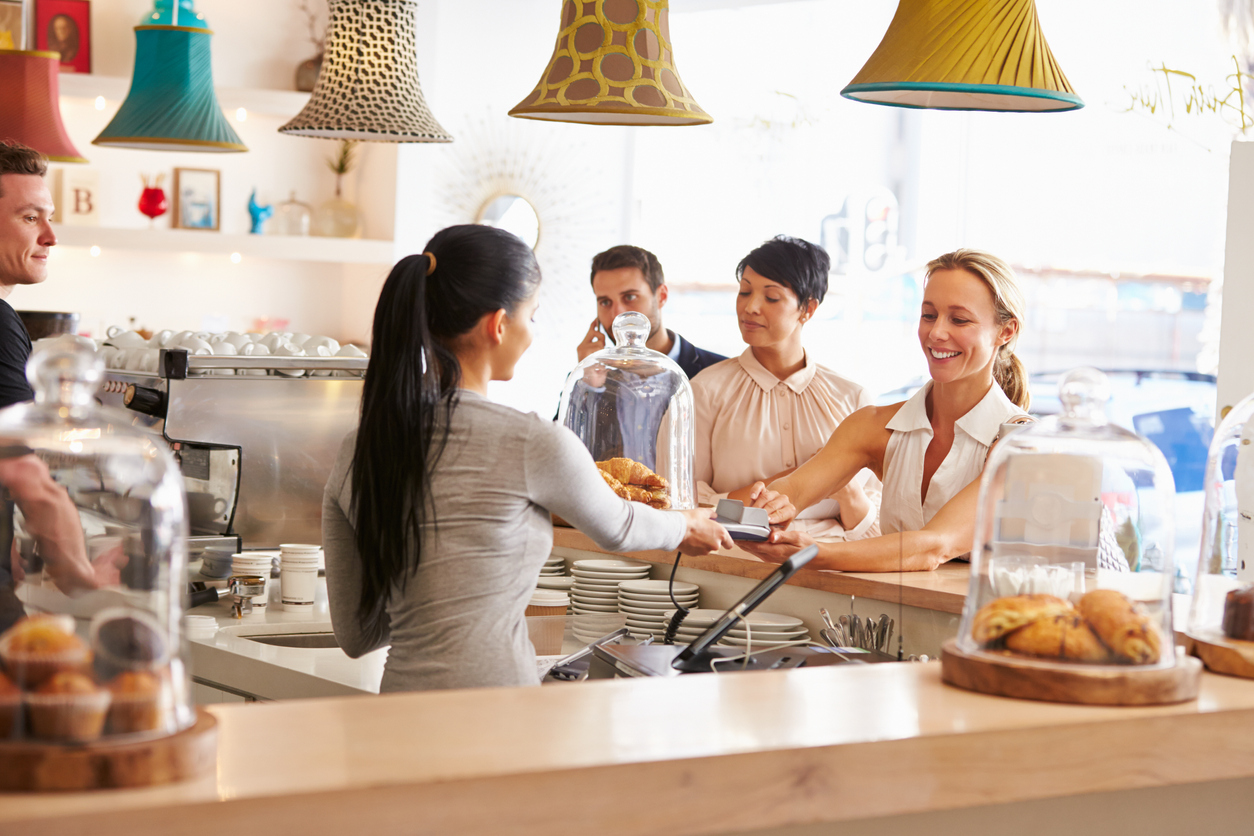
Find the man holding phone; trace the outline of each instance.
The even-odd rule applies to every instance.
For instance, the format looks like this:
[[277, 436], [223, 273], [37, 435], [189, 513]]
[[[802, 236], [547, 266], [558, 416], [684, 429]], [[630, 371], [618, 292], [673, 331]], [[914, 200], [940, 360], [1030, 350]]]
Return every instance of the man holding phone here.
[[702, 369], [727, 358], [700, 348], [685, 340], [678, 334], [663, 328], [661, 310], [669, 296], [662, 268], [656, 256], [643, 248], [627, 245], [618, 245], [598, 254], [592, 259], [591, 280], [597, 303], [597, 315], [577, 349], [578, 361], [613, 343], [612, 324], [615, 317], [627, 311], [642, 312], [649, 320], [652, 329], [646, 343], [647, 347], [669, 356], [691, 380]]

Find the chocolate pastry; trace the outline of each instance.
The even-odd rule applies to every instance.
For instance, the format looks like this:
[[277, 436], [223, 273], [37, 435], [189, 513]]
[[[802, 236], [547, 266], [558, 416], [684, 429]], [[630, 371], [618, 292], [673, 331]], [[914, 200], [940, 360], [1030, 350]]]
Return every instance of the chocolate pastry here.
[[1254, 641], [1254, 584], [1242, 588], [1230, 591], [1226, 594], [1223, 616], [1223, 632], [1227, 637], [1240, 640]]
[[1068, 601], [1051, 595], [1040, 594], [1000, 597], [981, 608], [974, 617], [972, 627], [972, 637], [983, 646], [996, 641], [1011, 632], [1043, 618], [1074, 613], [1074, 609]]
[[1005, 636], [1006, 648], [1020, 654], [1095, 663], [1110, 661], [1110, 652], [1100, 641], [1089, 626], [1077, 615], [1058, 615], [1037, 620]]
[[1113, 653], [1117, 660], [1137, 664], [1154, 664], [1160, 659], [1162, 640], [1159, 630], [1150, 617], [1142, 612], [1123, 594], [1115, 590], [1101, 589], [1084, 594], [1079, 603], [1080, 613], [1101, 640]]

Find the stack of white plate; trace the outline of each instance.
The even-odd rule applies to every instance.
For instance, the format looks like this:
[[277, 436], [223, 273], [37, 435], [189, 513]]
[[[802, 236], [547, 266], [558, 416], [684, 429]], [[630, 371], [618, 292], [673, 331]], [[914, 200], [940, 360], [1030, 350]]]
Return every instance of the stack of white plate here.
[[551, 554], [546, 560], [540, 572], [540, 577], [552, 577], [563, 576], [566, 574], [565, 567], [565, 560], [560, 556]]
[[[669, 616], [665, 613], [674, 611], [674, 605], [668, 593], [670, 582], [663, 580], [633, 580], [623, 582], [619, 585], [618, 604], [620, 612], [626, 615], [629, 631], [636, 636], [651, 634], [660, 639], [664, 635]], [[699, 587], [692, 583], [675, 582], [674, 587], [675, 601], [686, 608], [694, 608], [698, 605]]]
[[618, 613], [618, 587], [621, 582], [647, 578], [652, 564], [637, 561], [621, 559], [588, 559], [574, 561], [571, 572], [575, 579], [571, 589], [572, 610], [575, 614]]
[[[789, 616], [755, 611], [746, 617], [751, 629], [747, 631], [743, 622], [737, 622], [718, 644], [726, 646], [747, 647], [751, 633], [753, 647], [759, 649], [770, 646], [803, 646], [811, 640], [802, 620]], [[676, 632], [676, 641], [689, 643], [698, 637], [724, 614], [722, 610], [698, 609], [690, 612]], [[674, 613], [672, 608], [663, 615], [668, 619]]]

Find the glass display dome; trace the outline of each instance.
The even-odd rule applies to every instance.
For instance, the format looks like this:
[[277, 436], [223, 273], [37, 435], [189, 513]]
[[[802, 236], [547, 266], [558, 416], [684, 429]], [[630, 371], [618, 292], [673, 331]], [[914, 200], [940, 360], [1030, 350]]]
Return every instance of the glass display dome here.
[[102, 377], [102, 364], [88, 341], [64, 335], [35, 351], [27, 367], [36, 400], [0, 410], [0, 549], [6, 558], [0, 565], [0, 740], [36, 740], [53, 744], [128, 740], [172, 734], [194, 723], [181, 629], [186, 572], [186, 527], [182, 477], [172, 455], [159, 438], [133, 428], [130, 414], [99, 407], [94, 398]]
[[1187, 632], [1194, 639], [1234, 650], [1254, 662], [1254, 631], [1254, 469], [1254, 394], [1237, 404], [1219, 424], [1209, 449], [1204, 482], [1205, 494], [1201, 545], [1195, 578], [1194, 594]]
[[623, 497], [661, 508], [689, 509], [697, 507], [693, 476], [694, 434], [694, 411], [692, 391], [686, 375], [670, 358], [645, 346], [651, 327], [645, 315], [629, 311], [616, 317], [612, 326], [615, 344], [585, 358], [568, 377], [557, 420], [576, 434], [592, 454], [608, 484]]
[[1175, 665], [1172, 616], [1174, 483], [1167, 462], [1152, 442], [1105, 420], [1110, 387], [1102, 372], [1080, 368], [1066, 375], [1059, 386], [1064, 413], [1033, 424], [1010, 425], [990, 454], [981, 480], [969, 588], [958, 639], [959, 650], [978, 656], [1044, 664], [1121, 665], [1168, 667]]

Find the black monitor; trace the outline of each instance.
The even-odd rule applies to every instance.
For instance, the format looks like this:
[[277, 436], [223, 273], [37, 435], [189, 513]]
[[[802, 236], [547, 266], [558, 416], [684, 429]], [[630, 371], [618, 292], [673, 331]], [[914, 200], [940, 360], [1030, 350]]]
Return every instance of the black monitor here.
[[678, 654], [670, 664], [674, 669], [685, 672], [710, 671], [711, 649], [736, 623], [755, 609], [780, 586], [817, 555], [818, 545], [811, 545], [797, 552], [729, 609], [709, 628]]

